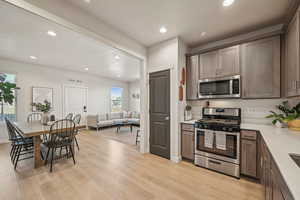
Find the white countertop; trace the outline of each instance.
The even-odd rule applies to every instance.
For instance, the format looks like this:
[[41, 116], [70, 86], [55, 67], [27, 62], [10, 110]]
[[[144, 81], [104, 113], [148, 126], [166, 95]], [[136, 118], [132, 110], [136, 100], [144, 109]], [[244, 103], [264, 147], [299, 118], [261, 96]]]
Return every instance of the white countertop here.
[[278, 128], [274, 126], [270, 125], [245, 124], [241, 124], [241, 129], [245, 129], [254, 130], [260, 131], [261, 134], [281, 173], [286, 183], [295, 199], [296, 200], [300, 200], [300, 169], [292, 159], [289, 155], [289, 153], [293, 153], [300, 154], [300, 132], [292, 131], [286, 128]]
[[[291, 153], [300, 154], [300, 132], [292, 131], [286, 128], [278, 128], [274, 126], [270, 125], [255, 124], [251, 124], [241, 123], [241, 129], [246, 129], [259, 131], [261, 134], [281, 173], [295, 200], [300, 200], [300, 169], [288, 154]], [[194, 124], [196, 120], [191, 120], [189, 121], [184, 121], [181, 123]]]
[[195, 119], [194, 120], [182, 121], [181, 122], [181, 123], [190, 124], [196, 124], [194, 123], [198, 120]]

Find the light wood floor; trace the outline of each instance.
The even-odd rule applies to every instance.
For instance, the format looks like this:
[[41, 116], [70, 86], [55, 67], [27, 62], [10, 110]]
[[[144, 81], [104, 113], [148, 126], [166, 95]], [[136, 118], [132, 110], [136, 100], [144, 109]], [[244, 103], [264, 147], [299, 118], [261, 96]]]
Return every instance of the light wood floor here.
[[38, 199], [49, 200], [84, 200], [88, 199], [107, 200], [115, 199], [126, 200], [150, 200], [154, 199], [165, 200], [180, 200], [178, 199], [191, 200], [197, 199], [204, 200], [263, 200], [262, 189], [260, 185], [243, 179], [239, 180], [204, 169], [197, 167], [192, 164], [185, 162], [177, 164], [165, 159], [149, 154], [143, 155], [139, 153], [133, 148], [119, 142], [107, 139], [101, 136], [101, 132], [97, 133], [93, 131], [86, 131], [79, 136], [80, 150], [76, 156], [77, 162], [74, 166], [72, 160], [61, 161], [55, 164], [53, 173], [49, 173], [49, 167], [47, 166], [35, 170], [31, 161], [23, 161], [15, 172], [8, 156], [9, 150], [9, 145], [0, 145], [0, 200], [34, 200]]

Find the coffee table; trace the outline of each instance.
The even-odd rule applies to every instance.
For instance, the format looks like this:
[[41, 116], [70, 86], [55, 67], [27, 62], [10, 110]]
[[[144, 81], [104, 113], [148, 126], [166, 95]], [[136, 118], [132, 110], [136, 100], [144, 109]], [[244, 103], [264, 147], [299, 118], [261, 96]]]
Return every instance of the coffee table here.
[[128, 126], [130, 126], [130, 131], [132, 132], [133, 123], [129, 121], [125, 121], [121, 122], [122, 121], [118, 122], [115, 122], [114, 125], [118, 128], [116, 129], [117, 133], [120, 131], [121, 127]]

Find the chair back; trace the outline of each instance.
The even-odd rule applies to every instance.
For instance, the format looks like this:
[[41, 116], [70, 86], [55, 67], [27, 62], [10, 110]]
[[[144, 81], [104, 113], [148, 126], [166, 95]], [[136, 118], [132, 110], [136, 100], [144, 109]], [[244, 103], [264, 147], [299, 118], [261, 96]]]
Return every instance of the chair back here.
[[72, 120], [73, 118], [73, 113], [69, 113], [65, 118], [65, 119]]
[[53, 123], [50, 128], [49, 137], [47, 142], [54, 146], [57, 145], [65, 145], [72, 144], [74, 140], [75, 127], [75, 123], [71, 120], [67, 119], [62, 119], [64, 120], [59, 120]]
[[5, 120], [7, 128], [8, 136], [10, 141], [12, 141], [17, 138], [17, 136], [15, 132], [14, 127], [7, 117], [5, 117]]
[[6, 123], [8, 131], [9, 136], [9, 140], [12, 141], [19, 140], [23, 140], [24, 143], [25, 139], [22, 134], [21, 130], [19, 129], [13, 124], [11, 122], [8, 118], [5, 118]]
[[37, 122], [42, 120], [42, 113], [32, 113], [28, 115], [27, 120], [28, 123]]
[[73, 120], [76, 125], [79, 125], [81, 120], [81, 114], [78, 114], [74, 116]]

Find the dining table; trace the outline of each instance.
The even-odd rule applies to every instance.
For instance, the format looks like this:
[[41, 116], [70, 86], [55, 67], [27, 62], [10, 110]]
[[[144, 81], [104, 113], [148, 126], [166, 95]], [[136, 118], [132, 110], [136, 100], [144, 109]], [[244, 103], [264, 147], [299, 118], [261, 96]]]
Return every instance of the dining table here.
[[[24, 138], [28, 138], [32, 137], [33, 138], [34, 148], [34, 168], [37, 168], [42, 166], [43, 165], [43, 161], [41, 157], [41, 145], [42, 141], [41, 136], [45, 134], [50, 134], [50, 131], [51, 123], [47, 124], [48, 125], [43, 124], [40, 122], [14, 122], [15, 125], [20, 131], [21, 129], [21, 133]], [[86, 128], [86, 125], [77, 125], [76, 124], [75, 129], [81, 129]], [[52, 131], [52, 133], [55, 133], [55, 131]]]

